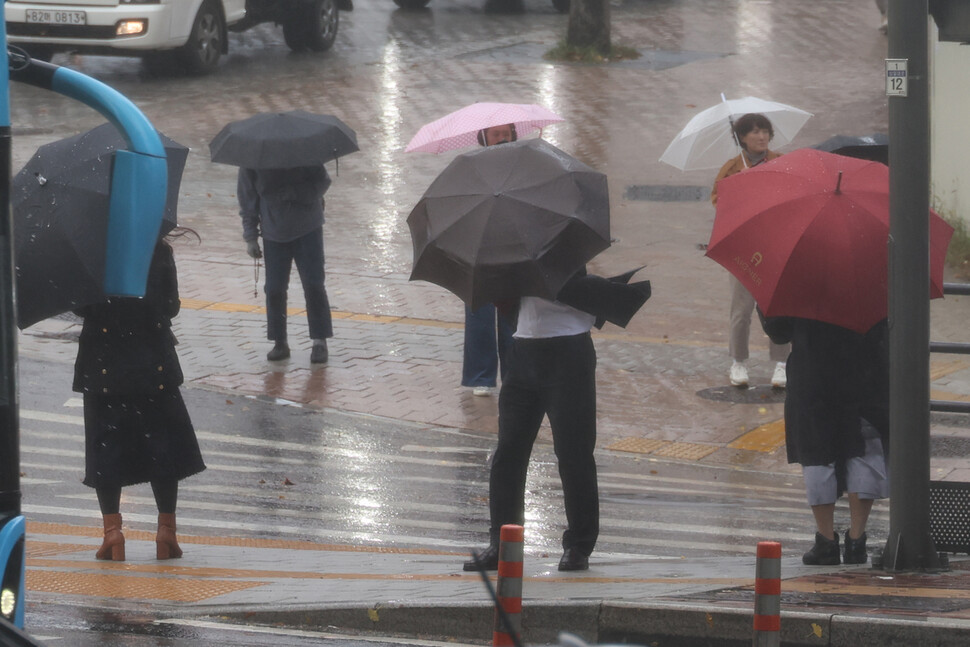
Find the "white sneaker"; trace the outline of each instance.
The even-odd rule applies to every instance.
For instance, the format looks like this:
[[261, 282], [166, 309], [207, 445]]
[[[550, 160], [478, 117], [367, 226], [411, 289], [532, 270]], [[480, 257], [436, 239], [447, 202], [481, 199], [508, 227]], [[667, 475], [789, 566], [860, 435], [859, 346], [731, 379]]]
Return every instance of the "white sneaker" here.
[[736, 386], [747, 386], [749, 381], [747, 368], [744, 363], [735, 361], [731, 366], [729, 375], [731, 385]]
[[487, 386], [475, 386], [472, 391], [473, 395], [476, 396], [486, 397], [492, 395], [492, 388]]
[[888, 34], [888, 18], [886, 14], [882, 14], [881, 23], [879, 27], [879, 31], [883, 34]]
[[782, 362], [778, 362], [775, 367], [772, 377], [771, 382], [772, 387], [781, 389], [786, 388], [787, 382], [786, 364]]

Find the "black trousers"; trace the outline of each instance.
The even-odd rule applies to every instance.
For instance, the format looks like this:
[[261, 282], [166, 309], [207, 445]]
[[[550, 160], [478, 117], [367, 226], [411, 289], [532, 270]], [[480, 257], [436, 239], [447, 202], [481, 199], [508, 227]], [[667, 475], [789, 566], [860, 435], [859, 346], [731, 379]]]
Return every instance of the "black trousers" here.
[[492, 459], [489, 488], [490, 498], [490, 540], [497, 546], [501, 527], [505, 524], [524, 525], [524, 502], [527, 470], [533, 445], [544, 416], [549, 418], [563, 491], [567, 525], [562, 541], [564, 549], [575, 547], [588, 556], [593, 550], [599, 532], [599, 502], [594, 452], [596, 437], [595, 351], [589, 333], [579, 335], [538, 339], [514, 339], [509, 372], [503, 381], [499, 397], [499, 425], [498, 444]]

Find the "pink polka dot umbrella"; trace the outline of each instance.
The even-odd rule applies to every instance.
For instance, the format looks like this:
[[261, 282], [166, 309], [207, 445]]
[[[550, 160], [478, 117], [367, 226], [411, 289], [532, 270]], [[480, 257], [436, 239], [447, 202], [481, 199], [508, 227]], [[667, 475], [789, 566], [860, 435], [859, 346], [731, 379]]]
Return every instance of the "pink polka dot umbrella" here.
[[565, 120], [561, 117], [544, 107], [534, 104], [524, 104], [481, 102], [469, 105], [423, 126], [405, 148], [406, 153], [416, 151], [438, 153], [470, 146], [479, 145], [478, 134], [482, 129], [509, 124], [514, 124], [518, 138], [544, 127]]

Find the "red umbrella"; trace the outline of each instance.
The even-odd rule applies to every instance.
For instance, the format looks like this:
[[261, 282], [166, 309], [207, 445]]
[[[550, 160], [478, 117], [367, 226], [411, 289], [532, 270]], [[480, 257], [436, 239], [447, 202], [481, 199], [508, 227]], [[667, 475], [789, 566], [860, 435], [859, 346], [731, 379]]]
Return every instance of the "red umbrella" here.
[[[751, 293], [766, 316], [789, 316], [820, 320], [864, 333], [888, 314], [889, 167], [879, 163], [809, 149], [801, 149], [719, 181], [716, 215], [707, 255], [733, 273]], [[943, 265], [953, 228], [930, 210], [930, 298], [942, 297]]]

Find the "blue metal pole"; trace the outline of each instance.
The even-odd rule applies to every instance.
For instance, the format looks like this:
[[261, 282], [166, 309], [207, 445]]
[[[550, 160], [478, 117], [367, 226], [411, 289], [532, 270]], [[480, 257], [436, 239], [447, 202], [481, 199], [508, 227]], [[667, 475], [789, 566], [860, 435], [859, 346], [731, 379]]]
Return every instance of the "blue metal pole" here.
[[11, 137], [9, 99], [9, 78], [3, 7], [5, 0], [0, 0], [0, 49], [5, 54], [0, 69], [0, 615], [21, 629], [24, 623], [25, 562], [24, 558], [25, 530], [24, 519], [21, 515], [21, 496], [19, 474], [19, 409], [17, 379], [17, 343], [14, 286], [13, 238], [10, 203], [11, 155]]

